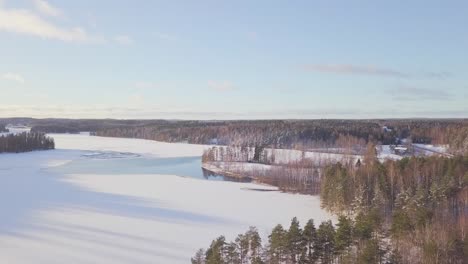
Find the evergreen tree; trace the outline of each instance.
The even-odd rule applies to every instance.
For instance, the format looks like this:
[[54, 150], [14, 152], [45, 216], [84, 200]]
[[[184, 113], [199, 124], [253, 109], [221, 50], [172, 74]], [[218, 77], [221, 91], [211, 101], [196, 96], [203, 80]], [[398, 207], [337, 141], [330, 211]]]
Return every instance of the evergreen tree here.
[[225, 252], [225, 257], [226, 263], [233, 264], [241, 264], [240, 254], [239, 253], [238, 246], [235, 242], [231, 242], [226, 245]]
[[331, 221], [326, 221], [321, 223], [317, 231], [317, 241], [315, 249], [319, 258], [320, 256], [321, 263], [325, 264], [332, 263], [333, 259], [333, 256], [335, 252], [335, 230]]
[[378, 241], [374, 239], [373, 239], [366, 241], [364, 248], [360, 251], [357, 259], [357, 263], [381, 263], [381, 259], [382, 253], [379, 247]]
[[260, 258], [260, 254], [262, 249], [262, 241], [257, 229], [254, 227], [249, 227], [249, 229], [246, 234], [249, 240], [250, 255], [250, 259], [252, 263]]
[[344, 251], [351, 245], [353, 237], [352, 234], [352, 228], [353, 228], [351, 219], [350, 219], [345, 216], [341, 215], [340, 217], [339, 215], [337, 226], [335, 240], [336, 249], [337, 253], [340, 253]]
[[194, 264], [205, 264], [205, 251], [203, 249], [199, 249], [196, 253], [194, 257], [192, 258], [191, 259], [191, 263]]
[[294, 217], [291, 222], [291, 224], [289, 230], [287, 234], [287, 253], [289, 254], [290, 260], [293, 263], [297, 263], [304, 248], [304, 242], [299, 222], [296, 217]]
[[413, 228], [411, 221], [408, 215], [404, 210], [400, 209], [399, 209], [394, 212], [392, 221], [391, 230], [390, 228], [392, 235], [393, 235], [398, 238], [399, 237], [404, 235], [408, 232], [412, 230]]
[[206, 264], [224, 264], [225, 262], [224, 256], [225, 248], [225, 238], [224, 236], [220, 236], [220, 237], [212, 241], [211, 245], [210, 246], [206, 252]]
[[273, 229], [269, 237], [269, 251], [268, 253], [270, 262], [268, 263], [274, 264], [278, 264], [282, 263], [285, 259], [286, 257], [285, 253], [286, 249], [287, 233], [280, 224]]
[[242, 264], [247, 263], [250, 244], [248, 235], [244, 234], [239, 234], [236, 239], [235, 241], [238, 246], [239, 251], [240, 263]]
[[303, 239], [305, 243], [305, 249], [301, 258], [302, 261], [306, 263], [312, 263], [315, 261], [314, 254], [314, 247], [317, 241], [317, 232], [312, 219], [310, 219], [306, 224], [304, 227], [303, 234]]
[[354, 231], [356, 239], [365, 240], [369, 239], [372, 237], [373, 227], [372, 223], [368, 215], [367, 215], [362, 212], [359, 212], [355, 219]]

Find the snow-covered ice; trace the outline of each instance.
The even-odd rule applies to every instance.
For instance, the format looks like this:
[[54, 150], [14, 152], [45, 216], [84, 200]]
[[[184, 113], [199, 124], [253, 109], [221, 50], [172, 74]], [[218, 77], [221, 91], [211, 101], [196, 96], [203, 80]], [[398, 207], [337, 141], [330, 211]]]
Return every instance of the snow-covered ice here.
[[252, 190], [263, 186], [250, 183], [238, 183], [222, 181], [209, 181], [192, 177], [188, 169], [199, 161], [199, 157], [206, 145], [174, 144], [135, 139], [106, 138], [83, 135], [64, 135], [54, 134], [57, 150], [12, 154], [0, 154], [0, 249], [0, 263], [187, 263], [198, 248], [207, 246], [213, 238], [224, 233], [229, 240], [252, 225], [257, 226], [263, 237], [278, 223], [288, 226], [291, 218], [296, 215], [302, 223], [312, 217], [318, 225], [320, 221], [335, 218], [321, 209], [318, 197], [276, 192], [261, 192]]

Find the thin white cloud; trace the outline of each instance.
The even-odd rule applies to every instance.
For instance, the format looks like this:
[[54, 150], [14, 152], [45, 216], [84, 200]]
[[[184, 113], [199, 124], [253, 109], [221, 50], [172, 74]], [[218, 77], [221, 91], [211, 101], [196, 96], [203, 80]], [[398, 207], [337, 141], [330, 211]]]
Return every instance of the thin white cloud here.
[[306, 64], [301, 66], [306, 71], [326, 73], [342, 74], [363, 75], [368, 75], [383, 76], [392, 77], [405, 78], [409, 77], [409, 74], [402, 72], [397, 70], [379, 67], [371, 65], [363, 65], [341, 64]]
[[134, 39], [127, 35], [119, 35], [115, 37], [114, 36], [114, 40], [118, 43], [126, 46], [131, 45], [135, 43]]
[[99, 42], [104, 40], [101, 38], [90, 36], [82, 27], [65, 28], [47, 21], [29, 10], [19, 9], [8, 9], [0, 8], [0, 31], [4, 31], [14, 33], [39, 37], [46, 39], [53, 39], [68, 42]]
[[35, 6], [38, 11], [42, 14], [48, 16], [55, 17], [59, 17], [63, 16], [63, 11], [58, 8], [51, 5], [51, 4], [44, 0], [33, 0]]
[[209, 80], [208, 83], [208, 87], [213, 90], [222, 92], [225, 91], [231, 91], [235, 89], [234, 85], [231, 82], [227, 81], [219, 81]]
[[134, 83], [134, 87], [138, 89], [153, 89], [158, 87], [158, 85], [152, 82], [141, 81]]
[[10, 81], [13, 81], [21, 84], [25, 83], [25, 79], [19, 74], [9, 72], [11, 73], [5, 73], [0, 76], [1, 78], [2, 79]]

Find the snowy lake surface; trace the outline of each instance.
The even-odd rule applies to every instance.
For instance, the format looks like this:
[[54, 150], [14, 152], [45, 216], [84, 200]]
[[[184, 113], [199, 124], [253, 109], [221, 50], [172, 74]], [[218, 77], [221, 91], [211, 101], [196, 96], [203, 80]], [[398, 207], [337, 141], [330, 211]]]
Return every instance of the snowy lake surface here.
[[208, 246], [212, 239], [223, 234], [230, 240], [250, 226], [256, 226], [266, 241], [266, 235], [278, 222], [287, 227], [292, 217], [297, 216], [303, 225], [308, 218], [313, 218], [317, 226], [321, 221], [335, 218], [320, 208], [319, 197], [282, 193], [277, 191], [261, 192], [252, 189], [277, 189], [269, 186], [225, 181], [220, 177], [205, 177], [200, 167], [200, 157], [206, 146], [198, 145], [165, 143], [145, 140], [95, 137], [84, 134], [80, 135], [52, 134], [56, 142], [56, 150], [14, 154], [0, 154], [0, 263], [190, 263], [190, 258], [198, 248]]

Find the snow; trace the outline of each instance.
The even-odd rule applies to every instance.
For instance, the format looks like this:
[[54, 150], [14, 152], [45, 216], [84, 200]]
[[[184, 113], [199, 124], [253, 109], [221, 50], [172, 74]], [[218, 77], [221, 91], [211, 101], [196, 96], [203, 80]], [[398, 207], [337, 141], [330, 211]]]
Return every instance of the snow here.
[[19, 134], [24, 132], [28, 132], [32, 129], [30, 127], [18, 125], [7, 125], [6, 128], [9, 132], [3, 134]]
[[310, 151], [305, 151], [285, 149], [268, 149], [269, 152], [273, 152], [275, 156], [275, 163], [288, 163], [292, 161], [298, 161], [302, 159], [302, 157], [313, 160], [317, 163], [330, 162], [338, 162], [349, 159], [358, 161], [356, 160], [362, 157], [358, 155], [350, 155], [333, 153], [329, 153]]
[[387, 159], [394, 160], [399, 160], [403, 158], [403, 157], [394, 153], [391, 148], [390, 145], [381, 145], [377, 147], [378, 156], [378, 160], [383, 161]]
[[414, 146], [423, 150], [425, 150], [426, 155], [437, 154], [444, 154], [448, 153], [449, 146], [447, 145], [440, 145], [422, 144], [413, 144]]
[[160, 157], [186, 157], [201, 156], [203, 152], [208, 146], [204, 145], [200, 145], [180, 143], [168, 143], [141, 139], [121, 138], [113, 138], [105, 137], [89, 136], [78, 134], [50, 134], [48, 135], [54, 138], [57, 148], [64, 149], [82, 150], [101, 151], [125, 152], [144, 155], [148, 155]]
[[[220, 235], [225, 235], [229, 241], [252, 225], [257, 226], [263, 238], [278, 223], [288, 226], [291, 218], [295, 216], [304, 224], [307, 219], [313, 218], [317, 224], [324, 220], [336, 218], [320, 209], [319, 197], [283, 193], [276, 191], [263, 192], [253, 190], [267, 187], [258, 184], [202, 180], [180, 175], [149, 173], [136, 166], [114, 173], [112, 166], [129, 166], [135, 162], [157, 163], [161, 160], [200, 156], [206, 146], [183, 144], [174, 144], [135, 139], [108, 138], [79, 135], [54, 134], [57, 150], [17, 154], [0, 154], [0, 249], [0, 263], [187, 263], [198, 248], [208, 246], [212, 239]], [[102, 164], [106, 170], [96, 170], [96, 164]], [[168, 166], [162, 163], [160, 168]]]
[[[414, 153], [405, 156], [411, 155], [418, 156], [425, 156], [440, 155], [451, 156], [448, 152], [449, 146], [447, 145], [442, 145], [420, 144], [412, 144], [412, 148], [414, 149]], [[398, 160], [402, 159], [405, 155], [400, 155], [392, 150], [392, 147], [389, 145], [379, 145], [377, 148], [379, 160], [383, 161], [387, 159]], [[394, 146], [394, 149], [400, 151], [407, 151], [409, 147], [403, 146]]]
[[233, 171], [243, 171], [247, 172], [258, 171], [265, 171], [271, 169], [272, 165], [261, 164], [257, 163], [239, 162], [225, 162], [216, 161], [212, 162], [204, 163], [203, 166], [204, 167], [209, 170], [214, 172]]
[[[358, 155], [325, 152], [321, 151], [306, 151], [291, 149], [278, 149], [267, 148], [263, 149], [270, 160], [273, 155], [274, 157], [274, 163], [279, 165], [286, 164], [302, 160], [303, 158], [308, 159], [314, 161], [318, 165], [325, 163], [333, 163], [346, 161], [350, 160], [353, 161], [357, 161], [358, 159], [362, 159], [362, 156]], [[249, 159], [253, 159], [255, 148], [249, 148]], [[345, 152], [345, 149], [334, 148], [335, 151], [340, 152]], [[217, 148], [227, 148], [224, 146], [210, 146]], [[221, 158], [217, 157], [218, 161]]]

